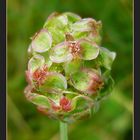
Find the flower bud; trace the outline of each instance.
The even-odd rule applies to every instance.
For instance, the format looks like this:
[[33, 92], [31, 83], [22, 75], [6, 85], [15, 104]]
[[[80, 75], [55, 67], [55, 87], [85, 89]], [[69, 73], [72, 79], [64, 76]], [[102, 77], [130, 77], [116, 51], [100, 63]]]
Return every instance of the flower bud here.
[[79, 15], [69, 12], [61, 13], [53, 12], [47, 19], [44, 25], [41, 30], [33, 35], [31, 42], [29, 46], [28, 51], [30, 58], [28, 62], [28, 67], [25, 72], [26, 76], [26, 80], [28, 84], [24, 91], [25, 97], [32, 103], [36, 106], [38, 111], [51, 118], [60, 120], [64, 122], [70, 123], [79, 120], [87, 118], [91, 115], [92, 110], [96, 110], [97, 106], [100, 102], [99, 101], [110, 94], [112, 90], [114, 83], [110, 73], [112, 65], [116, 55], [116, 53], [112, 52], [107, 49], [100, 46], [101, 37], [100, 33], [101, 27], [101, 22], [96, 20], [92, 18], [86, 18], [82, 19]]

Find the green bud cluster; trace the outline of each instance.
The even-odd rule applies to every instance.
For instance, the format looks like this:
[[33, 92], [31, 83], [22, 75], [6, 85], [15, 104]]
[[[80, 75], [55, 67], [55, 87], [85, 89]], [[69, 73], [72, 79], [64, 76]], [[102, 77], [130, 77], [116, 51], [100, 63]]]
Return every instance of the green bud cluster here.
[[31, 39], [32, 40], [29, 46], [28, 51], [30, 58], [28, 62], [28, 67], [26, 71], [26, 77], [28, 85], [25, 89], [24, 93], [26, 98], [31, 102], [36, 105], [38, 110], [51, 118], [57, 119], [68, 123], [77, 120], [89, 117], [99, 104], [99, 102], [110, 94], [112, 90], [114, 84], [113, 80], [111, 76], [111, 70], [112, 64], [116, 56], [116, 52], [112, 52], [105, 48], [101, 46], [101, 36], [100, 34], [102, 26], [101, 21], [97, 21], [92, 18], [82, 18], [78, 15], [70, 12], [60, 13], [55, 12], [49, 16], [41, 30], [36, 33]]

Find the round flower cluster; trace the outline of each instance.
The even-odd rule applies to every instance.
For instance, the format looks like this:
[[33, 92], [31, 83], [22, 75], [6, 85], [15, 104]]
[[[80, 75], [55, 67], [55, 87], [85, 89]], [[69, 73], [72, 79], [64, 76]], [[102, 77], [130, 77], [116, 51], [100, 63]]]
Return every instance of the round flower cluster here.
[[102, 26], [101, 21], [97, 21], [91, 18], [82, 18], [76, 14], [69, 12], [61, 13], [53, 12], [48, 18], [41, 30], [36, 33], [31, 39], [31, 43], [28, 49], [29, 56], [28, 67], [26, 71], [26, 79], [29, 85], [26, 87], [24, 92], [27, 99], [38, 107], [36, 108], [41, 112], [52, 118], [60, 120], [64, 122], [72, 122], [81, 119], [86, 118], [91, 115], [93, 111], [99, 103], [105, 97], [110, 94], [113, 87], [113, 80], [110, 73], [112, 64], [115, 58], [116, 54], [101, 46], [101, 37], [100, 33]]

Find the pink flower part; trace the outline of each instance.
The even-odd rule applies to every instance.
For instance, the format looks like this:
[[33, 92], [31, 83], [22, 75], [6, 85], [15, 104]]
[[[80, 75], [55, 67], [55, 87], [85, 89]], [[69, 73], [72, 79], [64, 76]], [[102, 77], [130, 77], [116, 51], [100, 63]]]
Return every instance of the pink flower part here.
[[69, 41], [69, 45], [70, 51], [74, 58], [79, 56], [80, 52], [80, 48], [78, 44], [74, 41], [71, 41], [70, 43]]
[[33, 80], [35, 80], [35, 83], [36, 81], [38, 85], [42, 85], [44, 82], [48, 73], [48, 71], [46, 70], [48, 70], [46, 66], [42, 67], [44, 68], [39, 68], [36, 70], [35, 71], [32, 76], [33, 76]]
[[52, 105], [52, 109], [56, 111], [58, 111], [62, 108], [60, 106], [53, 104]]
[[60, 100], [60, 105], [62, 108], [62, 110], [66, 112], [71, 110], [71, 101], [66, 98], [67, 97], [62, 97]]
[[30, 70], [27, 70], [26, 72], [25, 70], [26, 80], [28, 83], [29, 84], [31, 85], [32, 83], [32, 77], [31, 79], [32, 75], [30, 71]]
[[45, 115], [49, 115], [47, 110], [45, 110], [47, 109], [39, 106], [37, 108], [38, 111]]
[[61, 110], [61, 106], [56, 104], [55, 102], [50, 99], [49, 99], [51, 106], [54, 111], [58, 111]]
[[87, 90], [89, 94], [92, 93], [98, 92], [96, 91], [98, 90], [102, 87], [103, 83], [103, 82], [100, 76], [94, 73], [92, 73], [90, 81], [89, 80], [89, 85]]

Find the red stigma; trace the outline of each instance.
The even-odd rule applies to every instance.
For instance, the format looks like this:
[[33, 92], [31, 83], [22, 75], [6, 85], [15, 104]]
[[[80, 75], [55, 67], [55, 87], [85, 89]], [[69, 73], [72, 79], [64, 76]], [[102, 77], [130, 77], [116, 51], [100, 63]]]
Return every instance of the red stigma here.
[[43, 84], [44, 81], [46, 77], [47, 73], [47, 68], [45, 65], [42, 69], [38, 68], [33, 74], [33, 81], [34, 79], [37, 83], [39, 85]]
[[59, 105], [58, 105], [54, 102], [51, 100], [50, 99], [52, 109], [55, 111], [62, 111], [66, 112], [71, 110], [71, 101], [66, 98], [67, 97], [62, 97], [60, 100]]
[[62, 108], [60, 106], [53, 104], [52, 105], [52, 109], [56, 111], [60, 110]]
[[100, 76], [95, 74], [91, 77], [91, 79], [89, 85], [88, 91], [94, 93], [98, 90], [103, 86], [103, 82]]
[[74, 42], [73, 42], [69, 44], [70, 51], [73, 56], [75, 57], [79, 55], [80, 49], [79, 45]]
[[61, 98], [60, 102], [60, 106], [61, 106], [63, 111], [70, 111], [71, 109], [71, 101], [69, 100], [65, 97], [64, 97], [62, 98]]

